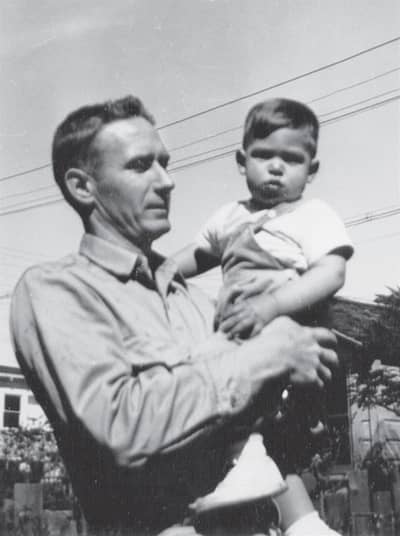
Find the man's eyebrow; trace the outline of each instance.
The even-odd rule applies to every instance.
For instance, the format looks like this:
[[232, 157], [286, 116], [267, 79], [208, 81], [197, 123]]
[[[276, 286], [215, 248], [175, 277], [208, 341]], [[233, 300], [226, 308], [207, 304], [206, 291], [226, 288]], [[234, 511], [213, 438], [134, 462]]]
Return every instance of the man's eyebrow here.
[[136, 153], [135, 154], [128, 157], [127, 162], [128, 163], [134, 162], [141, 159], [154, 159], [156, 155], [155, 154], [153, 151], [145, 151]]

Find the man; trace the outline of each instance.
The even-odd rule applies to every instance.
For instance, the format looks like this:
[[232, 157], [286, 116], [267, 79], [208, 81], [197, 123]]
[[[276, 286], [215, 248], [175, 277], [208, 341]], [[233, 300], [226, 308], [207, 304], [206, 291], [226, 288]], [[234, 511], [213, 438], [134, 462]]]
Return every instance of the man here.
[[171, 228], [168, 220], [170, 197], [174, 184], [167, 172], [169, 155], [154, 125], [154, 120], [136, 97], [127, 98], [82, 108], [70, 114], [58, 128], [53, 141], [53, 166], [55, 178], [64, 196], [81, 217], [85, 232], [77, 254], [27, 270], [16, 288], [11, 306], [11, 325], [16, 354], [31, 388], [50, 420], [77, 495], [94, 535], [112, 530], [133, 535], [154, 535], [184, 519], [189, 503], [215, 486], [222, 465], [221, 448], [229, 442], [232, 422], [251, 420], [271, 399], [271, 393], [287, 383], [323, 387], [337, 362], [332, 334], [324, 329], [302, 328], [287, 318], [274, 321], [258, 336], [240, 345], [212, 332], [213, 307], [199, 291], [185, 283], [173, 264], [153, 251], [152, 242]]

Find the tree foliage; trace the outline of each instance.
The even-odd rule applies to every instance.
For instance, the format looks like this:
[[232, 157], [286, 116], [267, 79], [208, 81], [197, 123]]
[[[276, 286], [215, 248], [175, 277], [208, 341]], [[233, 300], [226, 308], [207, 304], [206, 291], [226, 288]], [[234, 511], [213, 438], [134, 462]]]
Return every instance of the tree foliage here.
[[375, 302], [377, 306], [377, 315], [364, 327], [363, 346], [363, 356], [362, 365], [354, 378], [352, 393], [352, 399], [361, 407], [367, 407], [373, 405], [380, 405], [400, 415], [400, 288], [390, 290], [389, 294], [377, 295]]
[[378, 306], [378, 315], [371, 323], [366, 333], [365, 347], [367, 355], [374, 359], [380, 359], [385, 365], [400, 366], [400, 288], [395, 289], [390, 289], [390, 294], [384, 295], [377, 295], [375, 302]]

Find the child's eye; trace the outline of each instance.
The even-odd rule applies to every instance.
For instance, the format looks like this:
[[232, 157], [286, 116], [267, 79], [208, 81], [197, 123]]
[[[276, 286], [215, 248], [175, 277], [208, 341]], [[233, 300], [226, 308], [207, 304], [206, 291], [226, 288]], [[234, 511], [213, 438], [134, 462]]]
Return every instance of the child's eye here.
[[304, 162], [304, 157], [302, 154], [294, 153], [284, 153], [282, 156], [285, 161], [289, 163], [296, 163], [300, 164]]
[[274, 154], [272, 151], [262, 150], [257, 150], [252, 153], [252, 155], [253, 157], [261, 160], [268, 160], [272, 158], [273, 158]]

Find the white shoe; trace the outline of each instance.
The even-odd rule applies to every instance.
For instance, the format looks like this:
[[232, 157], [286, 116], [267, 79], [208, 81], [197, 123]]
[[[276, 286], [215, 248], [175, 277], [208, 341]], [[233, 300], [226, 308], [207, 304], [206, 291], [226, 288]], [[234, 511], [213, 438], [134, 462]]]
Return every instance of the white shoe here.
[[261, 434], [251, 434], [238, 459], [233, 467], [212, 493], [198, 499], [190, 506], [196, 513], [202, 513], [206, 511], [232, 506], [278, 495], [287, 489], [287, 485], [274, 461], [267, 455]]

